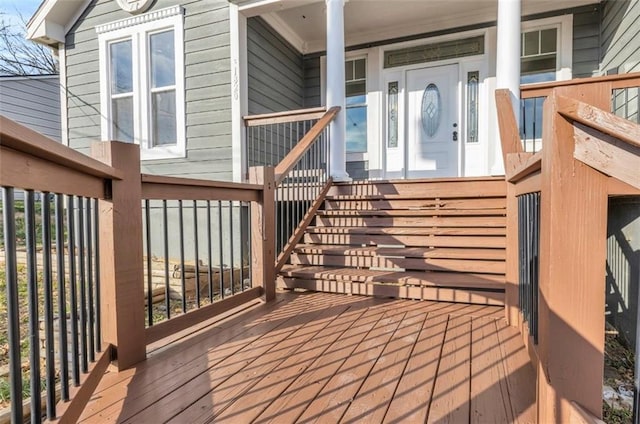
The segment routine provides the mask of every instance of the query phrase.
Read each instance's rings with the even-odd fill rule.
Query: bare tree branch
[[[58,64],[50,48],[26,39],[26,21],[22,15],[18,14],[21,24],[15,24],[8,20],[5,12],[0,12],[0,75],[23,75],[46,74],[54,74],[58,73]]]

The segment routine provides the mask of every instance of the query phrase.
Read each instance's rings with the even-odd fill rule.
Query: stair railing
[[[514,150],[509,128],[502,126],[501,131],[507,182],[507,269],[505,302],[507,319],[522,332],[532,360],[538,371],[538,419],[542,422],[558,422],[571,415],[574,401],[595,417],[601,417],[604,349],[605,279],[608,198],[613,196],[640,195],[640,125],[618,115],[614,102],[616,90],[623,89],[622,80],[601,78],[589,83],[580,80],[573,85],[567,83],[548,93],[544,108],[543,149],[535,154]],[[522,266],[533,260],[537,288],[523,279]],[[499,113],[513,113],[509,104],[499,107]],[[539,231],[539,241],[528,244],[535,230]],[[638,83],[637,76],[623,81]],[[538,201],[532,199],[531,193],[539,193]],[[535,222],[532,231],[530,219],[533,215]],[[522,255],[523,248],[533,256]],[[537,345],[534,340],[534,330],[538,335]]]
[[[326,111],[273,170],[272,192],[274,208],[272,218],[262,224],[273,227],[274,269],[274,277],[286,262],[295,245],[300,241],[306,228],[310,223],[321,204],[331,184],[329,164],[329,134],[328,127],[339,111],[339,106]],[[265,195],[269,195],[268,168],[255,167],[250,169],[250,182],[265,185]]]

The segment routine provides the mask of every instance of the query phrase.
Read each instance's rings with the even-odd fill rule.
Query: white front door
[[[406,71],[407,106],[406,111],[406,178],[445,177],[458,176],[459,149],[460,129],[458,119],[458,85],[459,77],[457,64]]]

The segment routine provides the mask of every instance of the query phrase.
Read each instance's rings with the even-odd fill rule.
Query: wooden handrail
[[[311,108],[294,110],[272,113],[253,115],[243,117],[245,122],[245,126],[249,127],[272,124],[294,122],[315,119],[320,119],[326,112],[326,107],[318,107],[316,108]]]
[[[4,116],[0,115],[0,145],[5,148],[10,148],[16,151],[24,153],[54,164],[95,177],[119,180],[123,177],[122,172],[59,143],[43,135]]]
[[[302,156],[313,144],[317,138],[319,136],[335,117],[340,110],[340,107],[333,107],[325,112],[322,117],[303,137],[300,141],[275,168],[275,177],[276,185],[279,185],[285,178],[287,173],[293,168]]]
[[[640,148],[640,125],[578,100],[562,96],[557,96],[558,112],[564,117],[611,136],[623,141],[633,146]]]
[[[214,181],[175,177],[141,174],[142,190],[142,199],[165,200],[173,200],[177,199],[188,200],[228,200],[237,201],[256,202],[260,200],[263,185],[242,183]]]
[[[511,169],[507,170],[506,178],[508,182],[515,183],[532,174],[536,172],[540,171],[542,164],[542,151],[532,154],[527,154],[527,157],[523,158],[522,159],[519,164]]]
[[[506,167],[507,161],[507,155],[514,153],[522,153],[523,149],[517,122],[514,113],[510,89],[499,89],[495,91],[495,96],[501,145],[502,149],[503,161]]]
[[[610,83],[612,89],[617,89],[640,86],[640,73],[629,73],[627,74],[610,75],[606,76],[581,78],[559,81],[521,85],[520,90],[520,96],[522,99],[548,96],[554,88],[560,87],[584,85],[587,84]]]

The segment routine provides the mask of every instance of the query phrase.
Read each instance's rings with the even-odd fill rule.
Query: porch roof
[[[412,35],[496,22],[498,0],[393,0],[348,0],[345,5],[345,39],[347,47]],[[324,0],[233,0],[246,17],[261,16],[303,54],[326,50],[326,21],[325,16],[326,6]],[[600,2],[598,0],[564,0],[560,1],[538,0],[522,0],[522,15],[527,16],[577,7]]]

